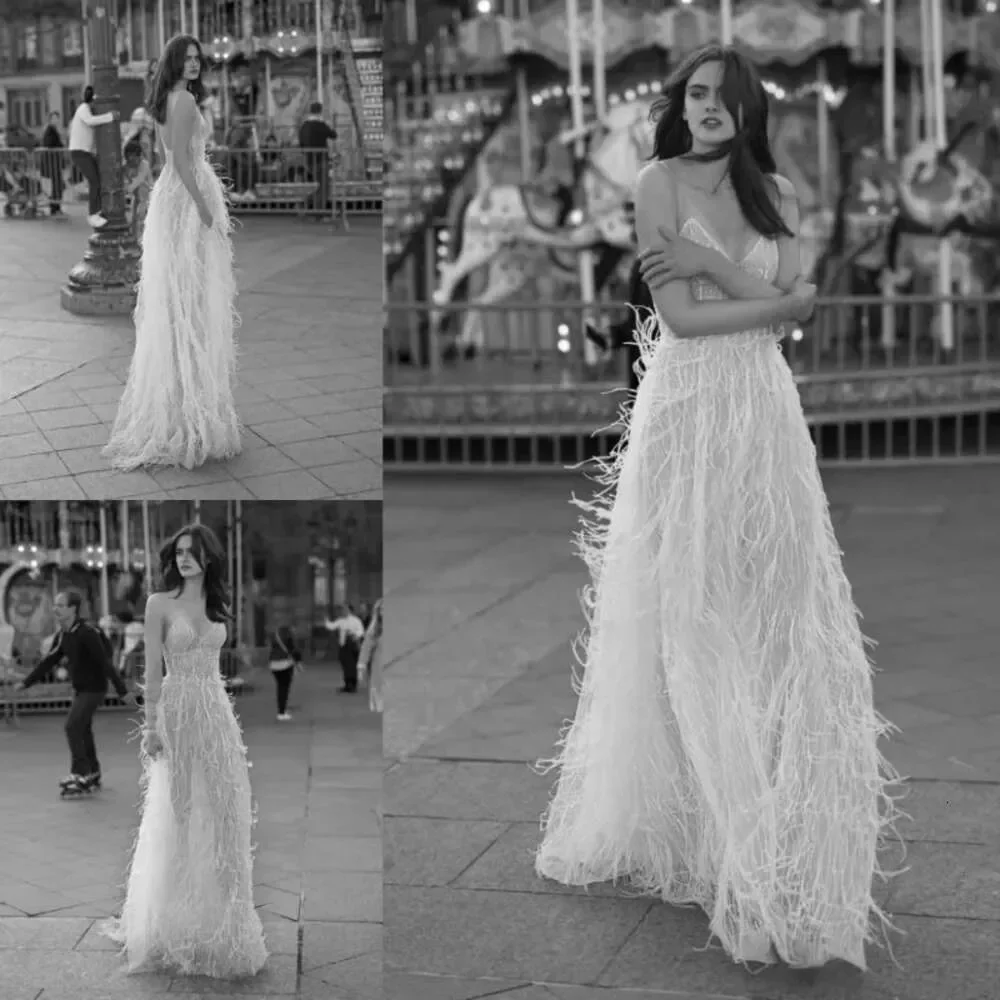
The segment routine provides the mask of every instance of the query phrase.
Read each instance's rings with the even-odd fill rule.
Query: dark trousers
[[[93,731],[93,717],[97,710],[105,701],[105,693],[77,692],[65,724],[65,731],[71,755],[71,773],[80,776],[87,776],[100,773],[100,766],[97,755]]]
[[[101,209],[101,186],[97,160],[93,154],[80,150],[72,150],[71,155],[71,161],[88,182],[88,214],[93,215],[99,213]]]
[[[294,666],[285,669],[272,671],[276,684],[277,702],[278,714],[285,714],[286,710],[291,686],[295,670]]]
[[[347,643],[341,648],[339,656],[343,674],[345,690],[356,691],[358,686],[358,666],[360,649],[353,643]]]

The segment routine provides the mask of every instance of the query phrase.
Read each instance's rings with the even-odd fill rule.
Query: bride
[[[141,271],[135,314],[136,343],[128,377],[105,453],[115,468],[124,470],[153,465],[175,465],[191,469],[210,459],[226,459],[240,452],[240,427],[233,400],[235,301],[231,228],[223,185],[206,156],[206,142],[212,127],[200,110],[206,95],[201,77],[204,64],[200,43],[188,34],[172,37],[149,83],[146,107],[154,119],[163,168],[151,192],[142,239]]]
[[[104,924],[103,933],[124,946],[129,972],[159,969],[225,979],[256,975],[267,958],[262,926],[253,903],[251,827],[253,820],[246,748],[219,670],[220,650],[226,638],[227,598],[223,577],[225,555],[216,536],[205,526],[193,525],[183,528],[161,551],[161,569],[165,590],[148,598],[144,623],[146,652],[143,809],[129,870],[126,897],[121,916]]]
[[[871,669],[794,379],[778,347],[778,327],[807,319],[817,290],[800,279],[798,206],[791,183],[777,175],[767,139],[767,97],[750,63],[736,51],[710,46],[692,55],[669,80],[659,106],[653,159],[638,178],[635,215],[644,268],[656,308],[638,334],[644,369],[624,442],[604,469],[606,489],[590,504],[579,542],[593,579],[584,601],[590,627],[580,650],[584,671],[575,719],[562,739],[557,787],[546,816],[535,868],[543,876],[574,886],[622,878],[672,904],[698,904],[708,915],[710,930],[734,961],[814,967],[836,958],[865,969],[865,942],[880,940],[890,924],[872,898],[872,876],[881,873],[876,849],[898,814],[888,788],[898,779],[877,745],[891,727],[874,709]]]

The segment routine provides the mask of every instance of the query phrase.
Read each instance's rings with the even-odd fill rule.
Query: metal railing
[[[33,664],[5,664],[0,661],[0,705],[6,718],[13,719],[22,714],[41,714],[66,711],[73,702],[73,689],[68,681],[50,680],[38,683],[23,691],[16,691],[16,684],[31,671]],[[220,673],[227,691],[235,695],[254,690],[256,674],[266,667],[269,647],[236,649],[226,648],[220,651]],[[128,688],[142,695],[139,687],[144,681],[144,656],[140,651],[122,658],[116,653],[114,660]],[[103,707],[120,709],[127,707],[114,692],[109,692]]]
[[[345,219],[357,215],[380,215],[382,204],[382,178],[369,175],[363,150],[328,151],[289,146],[255,149],[219,147],[212,148],[208,157],[228,186],[233,214],[294,214]],[[0,199],[3,217],[35,218],[56,215],[63,204],[87,200],[87,183],[71,162],[69,149],[0,149]],[[134,176],[125,164],[126,211],[134,221],[141,218],[142,199],[148,195],[149,185],[132,188]]]
[[[440,307],[414,302],[388,303],[385,368],[385,461],[395,468],[509,468],[550,470],[609,452],[620,435],[619,408],[626,399],[628,351],[586,351],[585,325],[606,343],[630,315],[626,306],[601,303],[538,301],[497,305]],[[889,300],[869,296],[821,300],[812,321],[783,339],[780,346],[796,380],[821,463],[1000,461],[1000,297],[911,297]],[[941,345],[939,315],[946,304],[952,312],[954,342],[948,351]]]

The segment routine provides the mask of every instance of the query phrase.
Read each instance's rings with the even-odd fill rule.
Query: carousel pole
[[[106,501],[99,501],[99,526],[101,551],[100,574],[100,592],[101,610],[100,617],[103,618],[110,613],[109,585],[108,576],[108,541]]]
[[[947,146],[947,116],[945,104],[943,36],[943,0],[928,0],[930,7],[931,42],[934,119],[934,139],[936,148],[942,152]],[[948,238],[941,238],[939,245],[938,268],[938,294],[944,299],[953,295],[952,274],[952,247]],[[942,351],[949,353],[954,349],[954,311],[951,301],[941,301],[939,340]]]
[[[243,504],[242,500],[235,500],[235,556],[236,572],[233,583],[236,646],[242,645],[244,612],[243,605]]]
[[[144,575],[145,591],[147,598],[153,591],[153,577],[152,554],[150,531],[150,518],[149,501],[141,501],[142,507],[143,538],[144,556]]]
[[[315,33],[316,47],[316,67],[317,89],[316,101],[324,103],[323,64],[323,47],[322,4],[322,0],[315,0],[315,9],[316,29]],[[364,139],[359,136],[359,141]]]
[[[91,233],[81,261],[71,270],[60,294],[61,308],[75,315],[130,315],[135,307],[139,269],[140,249],[125,212],[120,114],[120,94],[116,39],[117,31],[108,7],[93,5],[87,0],[88,17],[85,27],[92,66],[92,76],[89,80],[95,91],[93,109],[96,114],[115,112],[114,121],[95,129],[96,154],[102,190],[101,207],[107,225]]]
[[[583,98],[583,76],[580,31],[579,0],[567,0],[566,6],[569,62],[571,116],[573,133],[577,136],[574,140],[574,161],[579,164],[586,156],[587,152],[585,133]],[[581,297],[584,304],[588,306],[593,303],[595,296],[593,264],[593,256],[590,250],[583,250],[579,255],[579,266]],[[579,318],[579,332],[583,346],[583,359],[585,363],[593,363],[596,359],[596,350],[585,335],[590,311],[584,308]],[[563,381],[568,381],[569,371],[564,368]],[[599,33],[595,18],[595,35]]]
[[[720,39],[723,45],[728,46],[732,45],[733,39],[732,0],[720,0]]]
[[[883,144],[885,160],[890,164],[896,164],[897,158],[895,119],[896,75],[896,52],[894,43],[896,28],[896,0],[883,0],[883,76],[882,80],[883,98]],[[881,347],[887,352],[892,352],[896,343],[896,323],[894,305],[884,303],[882,307],[881,326]],[[887,266],[883,266],[881,288],[884,299],[895,299],[896,291],[893,271]]]
[[[158,46],[157,59],[162,55],[167,42],[166,29],[164,0],[157,0],[157,17],[158,39]]]
[[[129,533],[129,500],[120,500],[121,548],[121,564],[124,571],[130,570],[131,566],[131,553]]]

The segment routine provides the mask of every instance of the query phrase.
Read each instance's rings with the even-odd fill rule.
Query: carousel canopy
[[[880,65],[885,51],[882,6],[867,4],[849,9],[822,8],[806,0],[751,0],[733,5],[733,36],[756,63],[801,66],[827,49],[846,49],[852,62],[863,65]],[[570,36],[567,25],[565,0],[553,0],[532,13],[530,20],[515,20],[487,14],[458,25],[458,45],[462,56],[475,71],[500,72],[509,60],[524,56],[542,57],[564,70],[569,66]],[[657,48],[679,57],[720,36],[718,4],[713,2],[708,9],[693,2],[656,11],[634,7],[623,0],[604,0],[605,65],[612,68],[642,50]],[[1000,14],[984,14],[967,17],[945,12],[943,27],[944,60],[963,52],[973,65],[1000,70]],[[900,2],[897,17],[895,46],[910,63],[920,64],[922,56],[919,4]],[[579,20],[578,44],[585,63],[593,60],[595,29],[589,5],[583,2]]]

